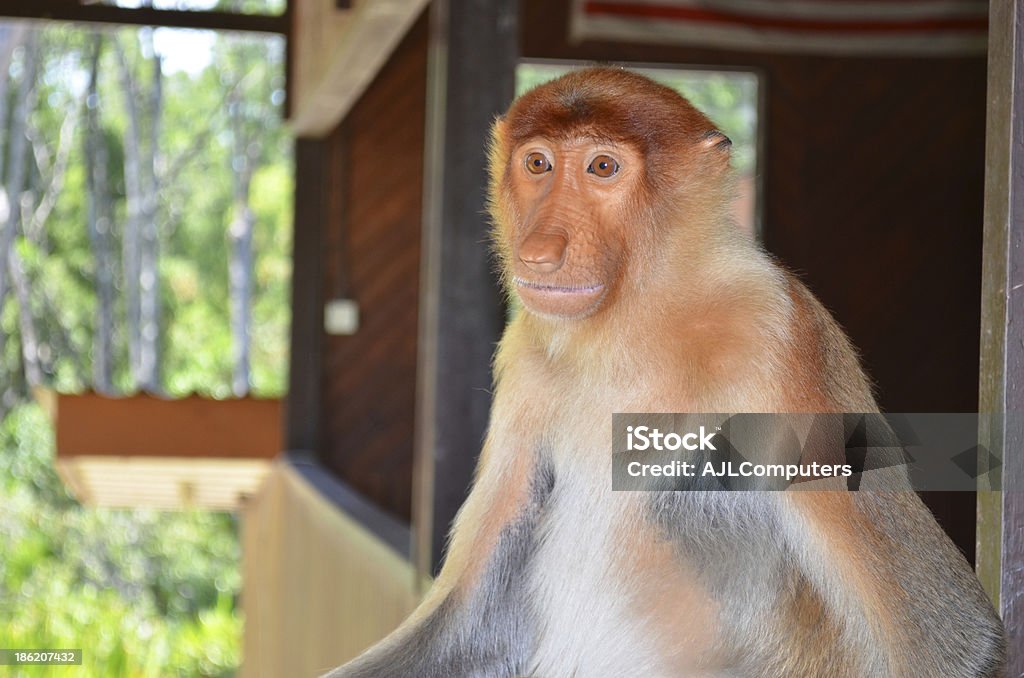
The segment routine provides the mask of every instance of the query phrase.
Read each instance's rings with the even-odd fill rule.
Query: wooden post
[[[425,575],[437,571],[451,520],[467,494],[489,416],[491,383],[490,362],[506,318],[489,254],[488,221],[485,213],[487,140],[494,118],[506,109],[513,97],[518,37],[518,3],[514,0],[433,0],[431,13],[425,174],[418,373],[417,456],[414,483],[414,551],[417,568]]]
[[[1002,493],[979,492],[978,568],[983,584],[997,602],[1009,639],[1008,676],[1024,676],[1024,562],[1024,374],[1024,172],[1024,37],[1024,8],[1019,2],[994,2],[990,4],[988,60],[988,111],[987,116],[980,398],[980,412],[1002,414],[1001,420],[980,430],[981,444],[1002,453]]]
[[[320,440],[321,395],[320,391],[323,318],[323,236],[327,210],[326,178],[327,174],[327,140],[300,138],[295,143],[295,180],[291,333],[288,393],[285,420],[285,449],[317,452]]]

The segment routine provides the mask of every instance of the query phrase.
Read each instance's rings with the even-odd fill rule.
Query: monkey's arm
[[[1001,676],[1006,655],[1001,624],[971,568],[913,491],[859,491],[847,492],[787,492],[791,514],[787,524],[790,539],[806,573],[845,622],[851,644],[863,644],[859,653],[872,675]]]
[[[522,443],[492,430],[482,454],[473,490],[456,518],[448,554],[441,572],[424,601],[398,629],[361,656],[328,674],[323,678],[508,678],[521,675],[535,641],[525,594],[525,569],[534,547],[536,525],[542,505],[550,489],[550,474],[539,468],[535,451],[522,451]]]

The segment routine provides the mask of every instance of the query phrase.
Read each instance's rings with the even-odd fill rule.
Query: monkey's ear
[[[503,169],[507,162],[510,151],[507,147],[506,124],[504,116],[496,117],[492,126],[490,139],[487,148],[488,162],[492,183],[503,173]]]
[[[490,154],[503,151],[506,144],[506,132],[507,124],[504,116],[499,115],[495,117],[491,128],[490,141]]]
[[[732,141],[725,134],[718,130],[709,130],[702,135],[701,140],[701,145],[707,149],[716,148],[728,152],[732,145]]]
[[[507,125],[505,115],[496,115],[492,125],[492,136],[504,138],[505,129]]]

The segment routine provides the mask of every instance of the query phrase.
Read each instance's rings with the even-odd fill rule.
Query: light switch
[[[332,299],[326,303],[324,311],[324,328],[326,333],[333,335],[352,335],[358,330],[359,322],[359,311],[357,302],[352,299]]]

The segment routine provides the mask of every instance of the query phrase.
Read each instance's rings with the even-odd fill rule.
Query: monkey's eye
[[[552,170],[552,165],[543,152],[531,152],[526,157],[526,166],[528,171],[533,174],[542,174]]]
[[[594,174],[602,178],[607,178],[612,176],[618,172],[619,168],[618,162],[610,156],[602,154],[594,158],[587,168],[587,172]]]

